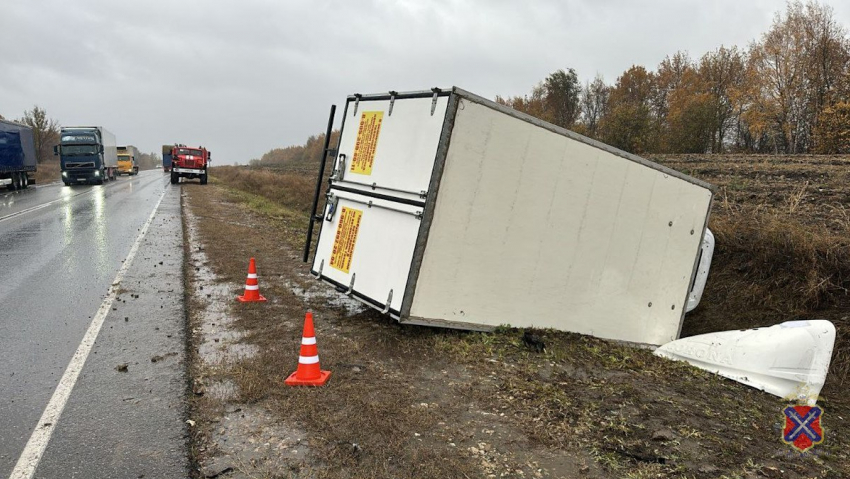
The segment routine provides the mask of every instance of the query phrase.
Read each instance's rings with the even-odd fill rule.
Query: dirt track
[[[365,310],[312,279],[300,259],[300,242],[305,217],[280,207],[247,208],[245,195],[231,192],[220,186],[183,185],[187,210],[194,212],[194,231],[200,243],[189,264],[190,320],[195,331],[193,349],[205,351],[194,358],[195,393],[193,408],[195,456],[202,472],[220,477],[600,477],[850,477],[848,451],[850,409],[830,395],[823,401],[829,437],[815,455],[800,457],[780,441],[781,401],[758,391],[652,356],[650,352],[573,334],[541,332],[546,348],[541,354],[523,345],[521,331],[507,330],[490,334],[466,333],[397,325],[372,310]],[[282,382],[295,369],[304,311],[314,310],[322,368],[334,371],[328,386],[320,389],[292,389]],[[257,258],[262,294],[271,300],[264,304],[237,304],[250,255]]]

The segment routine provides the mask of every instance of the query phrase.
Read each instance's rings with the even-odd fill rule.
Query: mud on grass
[[[828,440],[818,448],[819,455],[794,456],[780,440],[781,400],[680,364],[656,358],[650,352],[579,335],[549,331],[538,332],[547,346],[541,354],[525,347],[521,331],[505,329],[492,333],[470,333],[399,325],[372,310],[345,307],[331,288],[315,283],[300,260],[302,230],[295,223],[257,213],[221,186],[183,187],[188,207],[198,217],[198,232],[212,271],[237,294],[241,292],[249,256],[257,257],[261,291],[270,301],[264,304],[232,304],[228,311],[245,342],[259,347],[257,354],[218,372],[235,383],[236,394],[230,400],[214,402],[205,396],[195,404],[201,423],[196,448],[200,463],[217,460],[215,449],[210,447],[220,424],[237,409],[268,412],[273,421],[303,435],[308,453],[294,457],[282,451],[261,477],[589,477],[845,477],[849,476],[847,405],[825,401]],[[304,311],[314,310],[322,368],[334,372],[324,388],[288,388],[282,382],[296,368]],[[242,477],[235,470],[220,477]]]

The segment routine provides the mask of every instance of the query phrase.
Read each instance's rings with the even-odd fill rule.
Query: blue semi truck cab
[[[116,178],[118,163],[116,137],[101,127],[62,127],[60,134],[60,144],[54,147],[54,153],[60,157],[62,180],[66,185],[82,183],[99,184]]]

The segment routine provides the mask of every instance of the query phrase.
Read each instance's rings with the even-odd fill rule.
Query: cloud
[[[744,47],[768,28],[776,11],[784,10],[784,1],[714,1],[545,0],[524,2],[501,0],[380,0],[346,1],[313,0],[177,1],[117,2],[110,0],[81,0],[73,3],[45,0],[7,3],[0,18],[0,41],[7,47],[0,59],[0,114],[14,118],[37,103],[63,124],[100,124],[115,133],[120,142],[133,144],[145,151],[158,151],[161,144],[177,141],[208,146],[219,163],[246,162],[272,148],[303,142],[307,136],[323,131],[330,103],[342,104],[347,94],[458,85],[487,97],[524,93],[555,69],[573,67],[584,80],[600,72],[609,82],[634,63],[653,68],[667,55],[685,49],[695,58],[724,44]],[[850,7],[836,5],[836,18],[850,25]]]

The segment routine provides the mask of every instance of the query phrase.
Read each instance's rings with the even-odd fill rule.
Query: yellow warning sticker
[[[334,242],[330,260],[330,266],[345,273],[349,273],[356,241],[363,212],[354,208],[343,207],[340,214],[340,218]]]
[[[365,175],[371,175],[373,165],[382,121],[383,111],[364,111],[361,116],[353,157],[351,162],[350,171],[354,173]]]

